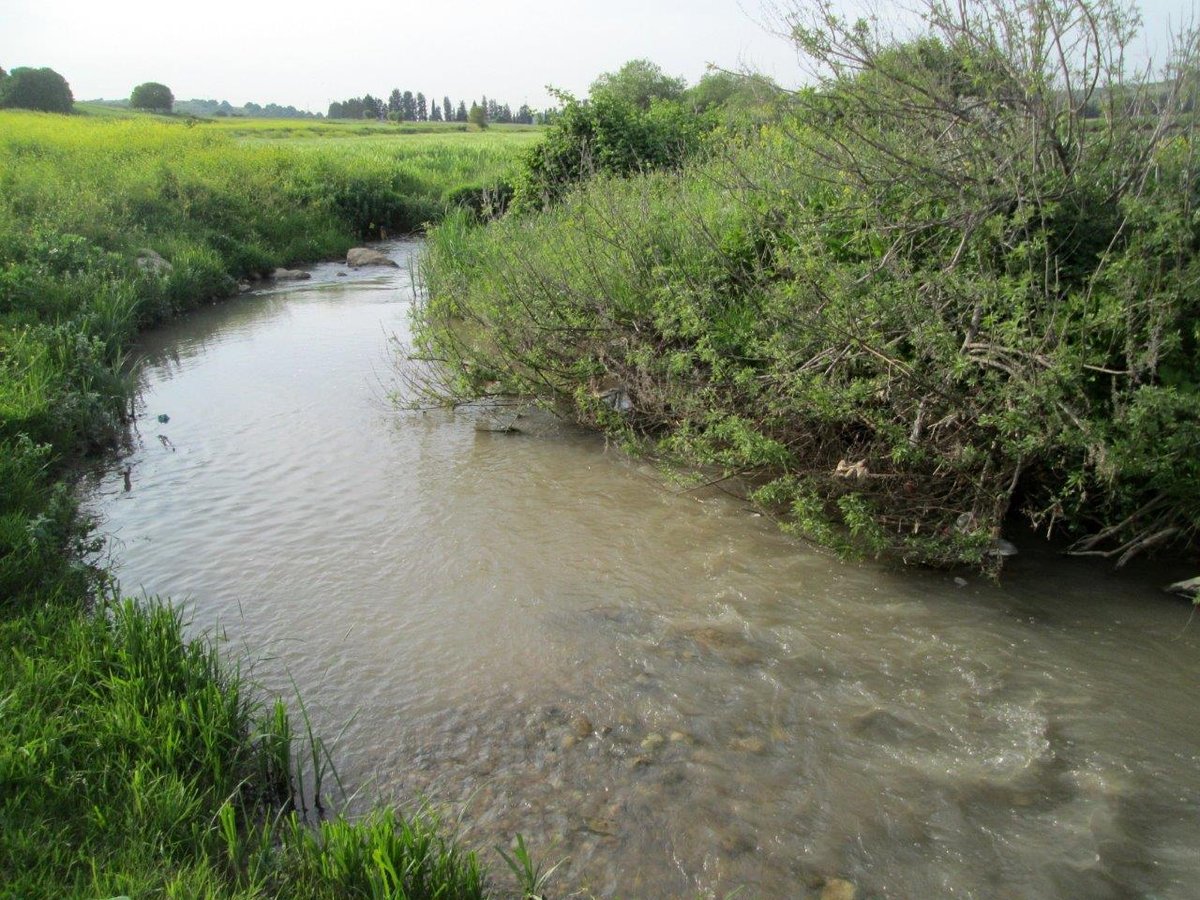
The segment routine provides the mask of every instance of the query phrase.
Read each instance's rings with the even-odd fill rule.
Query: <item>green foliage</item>
[[[676,102],[654,102],[645,110],[614,92],[602,91],[585,104],[563,93],[558,96],[563,105],[561,114],[547,131],[545,139],[529,151],[515,185],[514,210],[525,211],[542,209],[558,201],[574,184],[599,173],[624,175],[640,171],[678,166],[699,147],[714,120],[692,114]]]
[[[488,125],[487,115],[485,109],[478,104],[473,103],[468,114],[468,123],[480,129],[486,129]]]
[[[1070,0],[1071,17],[1050,5],[974,0],[965,19],[929,3],[930,36],[899,45],[821,8],[806,24],[797,11],[793,32],[828,75],[820,87],[794,95],[792,114],[747,134],[724,132],[712,157],[653,174],[613,177],[646,169],[641,114],[614,100],[569,104],[517,185],[516,204],[543,212],[472,228],[450,219],[431,236],[426,271],[431,297],[418,313],[422,346],[455,365],[457,389],[470,391],[483,378],[573,405],[581,419],[648,443],[681,463],[713,466],[771,490],[755,495],[808,537],[840,548],[928,563],[988,562],[989,543],[1009,515],[1020,510],[1037,526],[1075,538],[1074,550],[1123,561],[1158,546],[1194,546],[1200,519],[1197,473],[1186,448],[1195,446],[1200,397],[1200,215],[1190,77],[1150,84],[1119,70],[1127,20]]]
[[[0,79],[0,108],[16,108],[59,113],[70,113],[73,108],[73,95],[65,79],[52,69],[17,67],[6,78]]]
[[[658,65],[646,59],[635,59],[626,63],[616,72],[603,74],[594,81],[589,90],[590,99],[595,100],[605,97],[633,106],[643,111],[649,110],[654,101],[678,101],[683,95],[687,82],[682,78],[667,76]]]
[[[518,833],[511,854],[500,847],[495,848],[516,878],[520,889],[522,900],[542,900],[545,892],[544,888],[562,862],[557,863],[547,869],[535,860],[525,843],[523,836]]]
[[[162,604],[123,601],[84,616],[58,602],[0,621],[2,703],[7,714],[0,718],[0,866],[5,893],[14,896],[230,896],[480,898],[489,894],[475,855],[461,851],[430,810],[404,818],[386,810],[354,824],[341,817],[311,825],[296,813],[278,814],[295,792],[291,729],[282,702],[265,711],[254,703],[241,679],[223,667],[210,643],[185,640],[180,613]]]
[[[166,85],[154,82],[147,82],[134,87],[130,97],[130,106],[139,109],[167,113],[171,112],[174,104],[174,95]]]

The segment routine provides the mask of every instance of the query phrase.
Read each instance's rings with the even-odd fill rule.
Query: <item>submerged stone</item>
[[[826,881],[820,895],[821,900],[855,900],[857,889],[853,883],[847,880],[839,878],[833,878]]]
[[[761,754],[766,750],[766,743],[763,739],[756,737],[745,737],[732,740],[730,743],[730,748],[736,751],[744,753]]]
[[[936,732],[928,728],[879,707],[856,718],[852,726],[854,733],[861,738],[880,744],[896,744],[920,742],[929,743],[937,739]]]
[[[275,280],[307,280],[311,278],[311,274],[307,271],[282,268],[277,268],[273,270],[271,277]]]
[[[642,750],[652,753],[662,746],[666,742],[661,734],[655,733],[650,733],[640,744]]]

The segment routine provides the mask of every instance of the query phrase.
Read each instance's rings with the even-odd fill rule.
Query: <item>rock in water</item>
[[[1001,537],[995,537],[992,541],[987,551],[987,554],[995,557],[1008,558],[1018,555],[1018,548],[1011,542]]]
[[[1167,592],[1179,595],[1195,601],[1200,600],[1200,577],[1196,577],[1168,585],[1163,589]]]
[[[300,270],[294,270],[282,268],[276,268],[273,272],[271,276],[274,280],[306,280],[311,278],[311,273]]]
[[[399,268],[398,264],[381,252],[370,248],[353,248],[347,253],[346,264],[351,267],[384,266]]]
[[[142,248],[137,251],[136,264],[139,269],[152,275],[165,276],[170,274],[173,270],[173,265],[151,248]]]
[[[855,885],[847,880],[839,878],[834,878],[826,881],[820,895],[821,900],[855,900],[857,892]]]

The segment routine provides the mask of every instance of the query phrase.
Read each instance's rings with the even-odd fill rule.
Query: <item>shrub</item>
[[[617,146],[611,171],[628,171],[637,128],[619,130],[623,143],[601,140],[607,122],[631,123],[629,108],[597,102],[566,107],[563,126],[537,152],[516,196],[538,183],[561,199],[542,213],[473,230],[452,219],[432,236],[426,270],[432,297],[419,311],[419,336],[429,355],[451,360],[461,390],[485,379],[573,404],[580,417],[675,459],[741,475],[797,529],[820,540],[925,563],[981,562],[1006,517],[1020,510],[1039,528],[1072,536],[1075,552],[1125,560],[1158,546],[1194,546],[1200,523],[1198,476],[1186,450],[1200,430],[1199,188],[1190,116],[1197,46],[1186,41],[1163,82],[1140,81],[1122,69],[1129,20],[1108,4],[968,0],[962,15],[930,1],[926,35],[897,42],[821,7],[810,22],[794,15],[787,27],[826,75],[822,84],[796,95],[794,113],[745,143],[728,136],[708,161],[620,180],[603,173],[569,193],[564,185],[584,175],[579,147]]]
[[[73,109],[73,98],[69,85],[61,75],[49,68],[21,68],[14,69],[10,75],[0,81],[0,108],[21,108],[46,112],[70,113]]]

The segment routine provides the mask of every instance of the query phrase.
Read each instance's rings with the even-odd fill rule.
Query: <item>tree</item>
[[[33,68],[19,67],[0,83],[0,108],[22,108],[48,112],[69,113],[73,108],[73,96],[67,82],[60,74],[49,68]]]
[[[130,105],[134,108],[157,112],[168,113],[172,111],[174,103],[174,95],[166,85],[155,82],[141,83],[133,89],[130,98]]]
[[[426,96],[419,91],[416,95],[415,114],[416,121],[426,121],[428,117]]]
[[[389,114],[397,114],[401,112],[402,104],[402,96],[400,91],[397,87],[391,93],[389,97],[387,106]]]
[[[797,321],[784,341],[789,377],[814,359],[821,370],[802,390],[810,407],[837,412],[819,421],[780,417],[766,435],[816,461],[878,460],[889,477],[856,480],[851,494],[844,473],[805,475],[776,497],[783,505],[832,516],[865,535],[864,509],[881,523],[880,540],[911,534],[914,557],[928,559],[953,536],[976,537],[976,553],[1017,509],[1048,534],[1061,528],[1078,539],[1071,551],[1119,561],[1176,541],[1194,545],[1200,526],[1200,458],[1192,451],[1200,431],[1200,304],[1195,288],[1197,233],[1193,124],[1183,112],[1200,56],[1195,33],[1177,35],[1167,69],[1156,79],[1130,70],[1137,12],[1120,0],[922,0],[907,8],[921,17],[926,34],[897,41],[886,23],[846,20],[833,0],[820,0],[789,11],[782,23],[807,58],[820,86],[794,94],[797,115],[782,128],[786,155],[754,171],[786,168],[796,186],[786,206],[811,210],[772,240],[798,251],[786,260],[798,279],[788,298],[808,298],[787,311]]]
[[[469,114],[464,101],[460,100],[455,113],[455,121],[464,123],[468,121]]]
[[[431,106],[430,120],[439,122],[443,120],[441,106],[435,102]]]
[[[444,120],[448,122],[453,120],[453,109],[450,98],[444,95],[442,103],[443,114]]]
[[[486,129],[488,126],[488,121],[486,113],[483,107],[478,104],[473,104],[468,114],[468,122],[476,126],[481,129]]]
[[[667,76],[657,64],[645,59],[636,59],[626,63],[617,72],[603,74],[590,86],[590,96],[595,98],[602,93],[631,104],[646,111],[654,99],[675,100],[681,98],[687,82],[682,78]]]
[[[609,92],[602,92],[589,102],[583,102],[564,92],[555,92],[564,106],[544,140],[532,148],[516,178],[512,209],[522,212],[540,209],[553,204],[574,184],[600,172],[621,175],[652,169],[664,169],[678,166],[700,146],[703,136],[714,123],[712,117],[695,115],[678,103],[657,103],[645,111]]]

